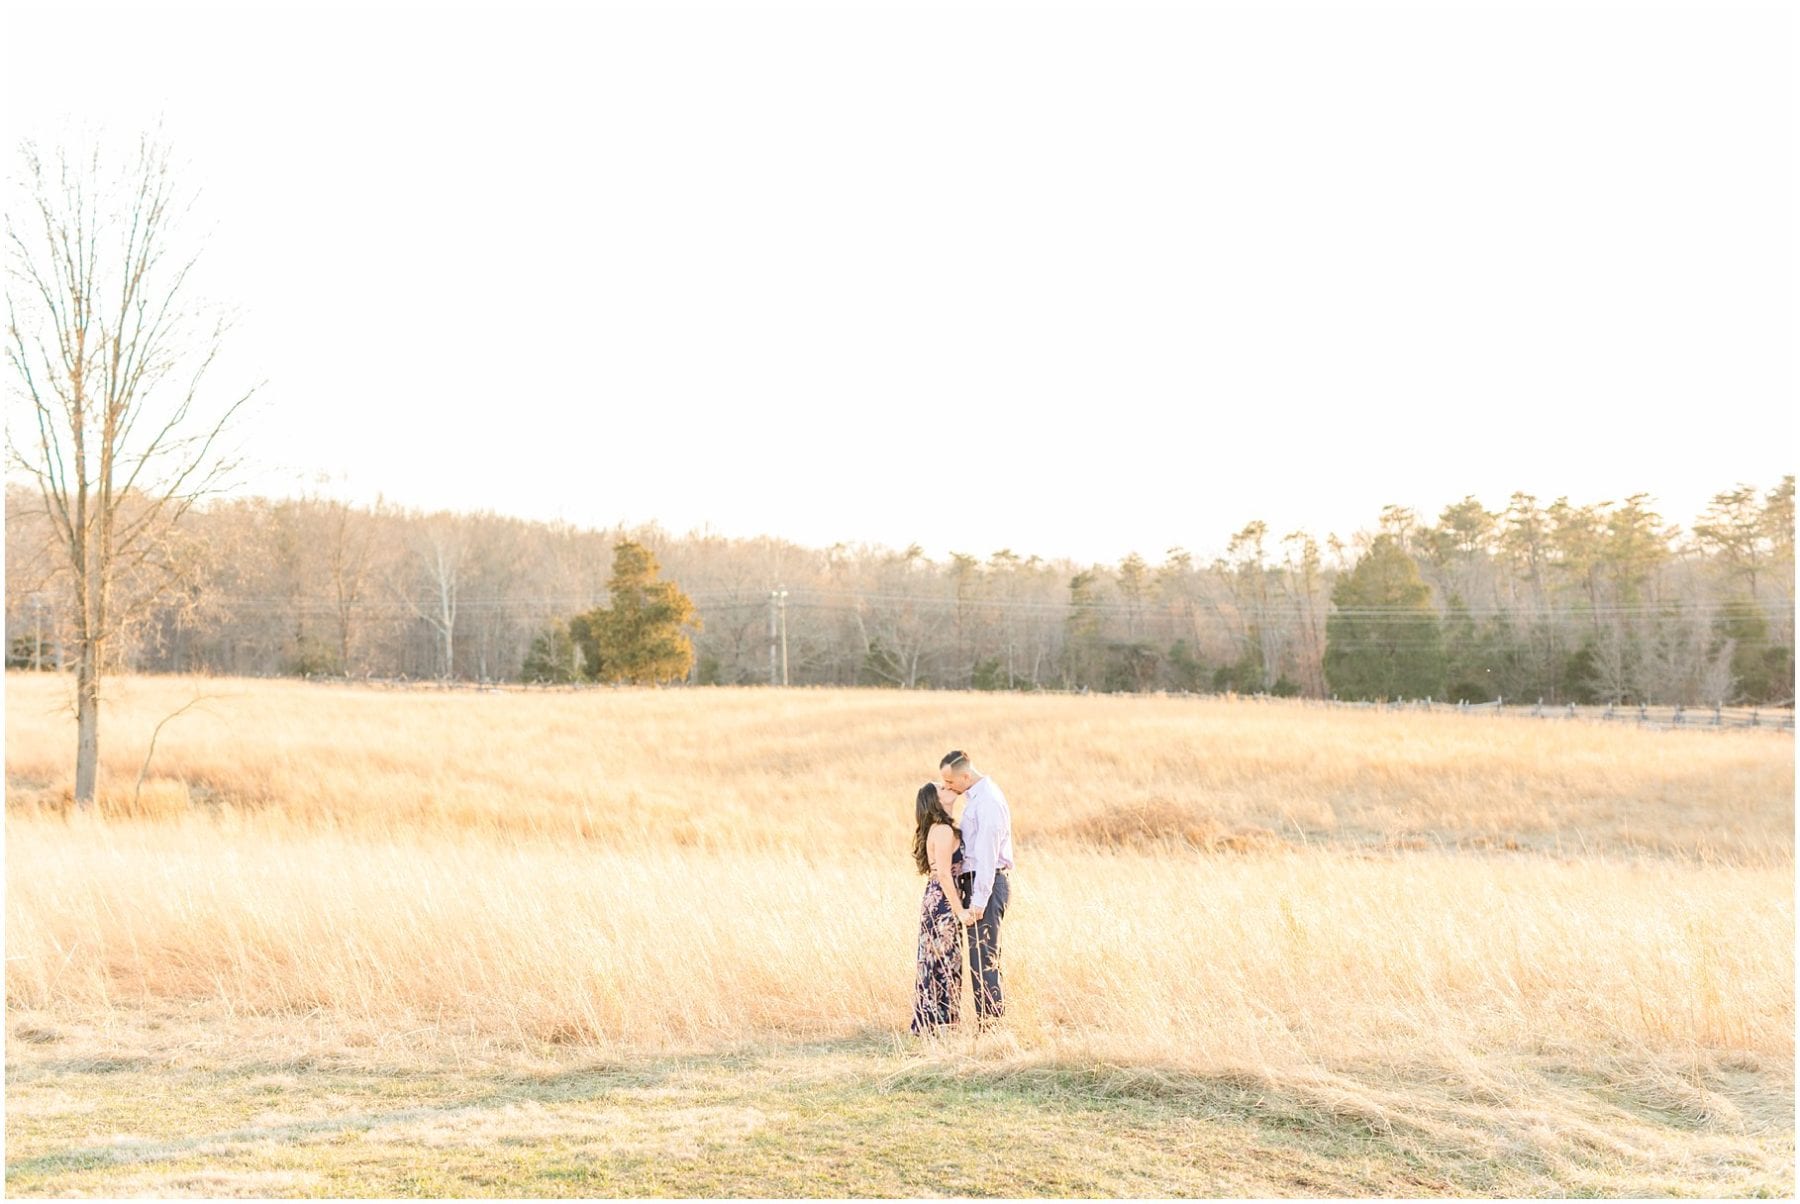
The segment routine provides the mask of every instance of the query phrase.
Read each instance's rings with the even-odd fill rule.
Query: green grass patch
[[[56,1041],[10,1041],[7,1076],[8,1195],[491,1196],[950,1196],[1793,1195],[1792,1083],[1779,1073],[1736,1072],[1709,1089],[1712,1109],[1672,1107],[1637,1084],[1563,1068],[1541,1077],[1542,1106],[1427,1077],[1410,1081],[1377,1067],[1279,1083],[1250,1075],[1198,1076],[1146,1068],[1021,1063],[933,1052],[877,1038],[711,1056],[596,1062],[562,1050],[553,1069],[359,1063],[345,1056],[278,1060],[59,1056]]]

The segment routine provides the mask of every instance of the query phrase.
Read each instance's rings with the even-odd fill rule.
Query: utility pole
[[[778,684],[777,610],[778,600],[778,592],[772,589],[770,595],[769,626],[770,686]]]
[[[787,634],[786,609],[788,592],[784,587],[778,590],[780,626],[780,650],[781,684],[785,687],[789,685],[788,647]]]
[[[32,667],[34,671],[43,671],[43,640],[42,629],[43,607],[42,594],[33,592],[29,599],[33,617],[35,641]]]

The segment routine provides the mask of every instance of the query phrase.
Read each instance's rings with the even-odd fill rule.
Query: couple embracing
[[[928,876],[922,903],[912,1032],[922,1034],[959,1022],[962,990],[961,947],[967,929],[968,959],[979,1025],[985,1027],[1003,1015],[999,929],[1010,895],[1008,876],[1013,864],[1010,813],[1006,798],[997,785],[974,766],[965,752],[955,749],[940,760],[941,782],[926,783],[917,794],[913,854],[918,870]]]

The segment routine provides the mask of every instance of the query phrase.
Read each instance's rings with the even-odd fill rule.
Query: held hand
[[[982,918],[984,914],[984,908],[972,908],[966,912],[965,926],[972,926],[978,923]]]

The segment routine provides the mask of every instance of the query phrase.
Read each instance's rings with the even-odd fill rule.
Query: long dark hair
[[[938,823],[955,825],[939,800],[938,789],[935,783],[928,783],[919,789],[916,799],[916,829],[912,852],[920,873],[929,874],[931,869],[927,853],[927,837],[932,825]]]

